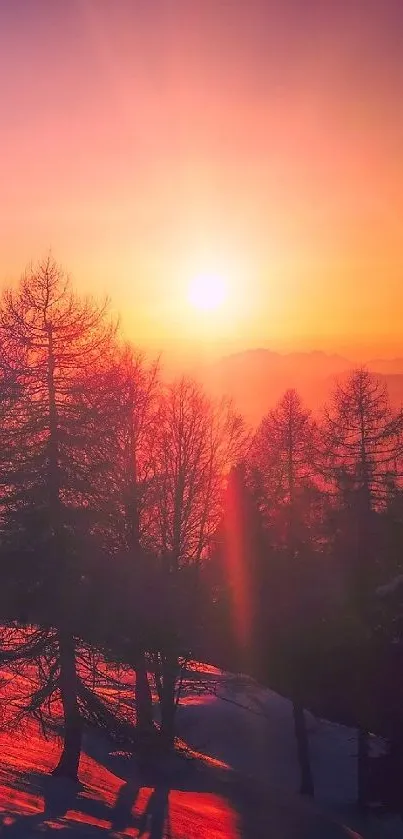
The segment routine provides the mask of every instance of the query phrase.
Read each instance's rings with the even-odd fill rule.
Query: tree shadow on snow
[[[54,831],[52,826],[45,823],[50,822],[57,822],[64,817],[68,810],[77,809],[77,801],[81,785],[43,774],[35,773],[14,773],[9,782],[16,794],[15,798],[18,802],[18,793],[21,793],[22,800],[19,806],[27,806],[23,799],[24,794],[30,795],[35,794],[43,797],[43,810],[30,815],[21,815],[10,808],[3,815],[2,834],[9,839],[24,839],[29,836],[34,836],[37,830],[42,833]]]
[[[119,833],[135,823],[140,837],[147,835],[148,839],[163,839],[167,835],[165,829],[168,816],[169,785],[161,783],[154,787],[144,811],[137,818],[132,816],[132,810],[135,805],[140,788],[137,781],[128,781],[120,790],[112,816],[111,823],[111,831]]]
[[[68,832],[71,836],[86,837],[115,834],[122,832],[127,828],[136,828],[138,837],[146,836],[150,839],[163,839],[166,835],[166,823],[168,816],[169,783],[165,780],[161,779],[155,784],[144,811],[140,813],[133,813],[141,788],[145,785],[139,776],[128,779],[122,786],[112,807],[87,795],[82,795],[83,788],[81,784],[39,773],[26,773],[13,771],[3,775],[8,787],[13,789],[13,803],[0,814],[0,834],[7,839],[25,839],[57,833],[63,828],[63,833]],[[16,813],[14,809],[28,806],[25,796],[43,796],[43,810],[28,815]],[[90,819],[100,819],[103,824],[98,826],[90,823]],[[74,813],[74,817],[65,817],[70,812]]]
[[[27,839],[56,833],[61,828],[72,837],[116,836],[128,829],[135,830],[136,836],[151,839],[163,839],[177,834],[171,832],[169,821],[169,792],[209,793],[220,797],[224,811],[230,807],[237,823],[237,829],[231,839],[266,839],[271,836],[281,839],[341,839],[350,834],[318,816],[310,805],[306,806],[298,797],[284,797],[232,772],[217,772],[211,767],[206,768],[198,761],[176,757],[164,765],[153,761],[116,761],[116,775],[125,779],[112,806],[92,797],[90,788],[44,774],[26,773],[6,769],[0,770],[0,784],[12,791],[12,803],[0,815],[0,833],[7,839]],[[200,828],[189,822],[180,824],[180,835],[186,838],[186,830],[190,830],[189,836],[195,836],[194,829],[199,830],[200,837],[209,835],[208,817],[205,828],[201,809],[198,816]],[[29,796],[43,797],[43,810],[30,815],[21,815],[17,811],[29,807]],[[144,790],[151,791],[144,810],[138,811],[144,802]],[[99,825],[90,824],[95,819],[99,820]],[[219,809],[216,816],[220,820]]]

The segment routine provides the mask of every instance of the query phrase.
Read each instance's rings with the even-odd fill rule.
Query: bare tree
[[[153,535],[155,551],[163,561],[164,571],[171,579],[165,584],[177,593],[175,578],[187,571],[188,585],[197,586],[198,570],[206,554],[221,517],[225,481],[231,465],[241,457],[245,446],[245,430],[243,421],[234,411],[230,402],[224,400],[218,405],[209,400],[197,383],[190,379],[182,378],[167,386],[162,394],[154,453],[154,495],[152,513],[155,520]],[[175,684],[178,671],[178,650],[171,648],[161,653],[161,677],[160,681],[162,733],[168,748],[173,742],[175,706]]]
[[[137,558],[142,550],[153,548],[149,534],[150,522],[149,512],[154,485],[154,451],[159,415],[161,390],[159,368],[159,361],[148,362],[144,354],[128,345],[116,351],[106,372],[105,394],[109,407],[109,423],[105,432],[107,438],[101,442],[108,450],[106,455],[110,461],[110,472],[107,491],[112,516],[111,525],[117,539],[117,549],[131,552]]]
[[[146,560],[146,552],[150,547],[150,495],[153,491],[154,476],[153,452],[158,422],[160,389],[158,362],[148,363],[143,354],[128,345],[117,350],[106,373],[106,390],[110,413],[110,419],[103,444],[107,449],[106,456],[109,460],[109,473],[106,503],[111,513],[109,519],[113,538],[118,549],[128,556],[132,569],[132,574],[141,586],[140,576],[143,564]],[[153,726],[152,696],[148,678],[145,651],[137,650],[135,665],[135,693],[136,719],[138,727],[146,731]]]
[[[166,388],[161,401],[158,432],[155,449],[155,505],[157,524],[154,534],[156,550],[168,559],[172,571],[178,570],[181,566],[200,563],[220,520],[225,480],[231,466],[241,458],[245,444],[245,428],[242,418],[234,411],[230,402],[224,399],[217,404],[209,400],[197,383],[189,379],[183,378],[174,382]]]

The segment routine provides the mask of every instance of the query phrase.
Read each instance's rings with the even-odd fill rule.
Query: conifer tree
[[[75,635],[83,576],[83,543],[91,529],[91,479],[94,468],[92,443],[94,432],[93,418],[86,410],[80,391],[89,372],[93,376],[110,344],[114,329],[106,316],[106,305],[97,306],[92,300],[78,297],[71,290],[69,280],[52,258],[48,257],[25,274],[18,288],[5,290],[0,307],[0,336],[7,368],[13,370],[18,382],[18,395],[7,423],[7,435],[10,454],[5,482],[7,488],[5,503],[5,547],[14,558],[12,574],[20,586],[27,621],[55,627],[57,634],[58,658],[58,682],[64,717],[64,746],[55,774],[76,778],[81,748],[81,724],[77,696],[77,676],[75,652]]]

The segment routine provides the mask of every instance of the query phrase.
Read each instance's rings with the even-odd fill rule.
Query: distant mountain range
[[[328,398],[337,378],[342,378],[358,364],[344,357],[319,351],[282,354],[266,349],[253,349],[227,356],[198,370],[197,376],[212,395],[219,396],[225,393],[232,397],[236,406],[250,422],[255,423],[275,404],[287,388],[296,388],[307,406],[314,411],[318,410]],[[392,403],[398,405],[403,404],[403,357],[394,359],[376,359],[367,363],[367,367],[387,383]]]

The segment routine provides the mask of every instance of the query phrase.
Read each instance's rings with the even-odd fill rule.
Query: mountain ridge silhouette
[[[353,360],[338,354],[332,354],[319,350],[282,353],[268,349],[258,347],[222,356],[217,360],[201,365],[193,371],[195,376],[213,396],[219,397],[225,394],[232,398],[235,406],[251,424],[256,424],[266,412],[272,408],[287,388],[295,388],[300,394],[307,407],[316,413],[329,399],[337,380],[346,377],[349,371],[361,365]],[[403,404],[403,358],[396,357],[391,359],[376,358],[363,364],[387,385],[392,405],[397,406]]]

